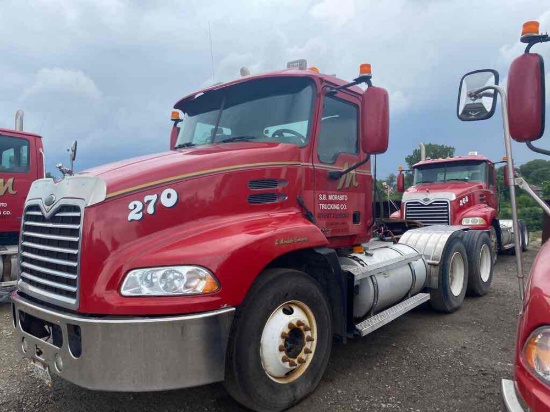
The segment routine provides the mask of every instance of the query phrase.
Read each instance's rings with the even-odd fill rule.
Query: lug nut
[[[298,363],[303,364],[307,361],[303,358],[301,357],[300,357],[297,359]]]
[[[279,347],[279,351],[281,352],[285,352],[285,350],[286,350],[284,345],[280,345]]]
[[[286,356],[284,356],[281,358],[282,362],[283,362],[285,363],[290,361],[291,360],[287,357],[289,356],[284,355]]]
[[[288,325],[288,328],[291,329],[295,329],[296,327],[297,326],[293,323],[291,321]]]
[[[308,348],[305,348],[304,351],[305,354],[311,354],[312,352],[312,350]]]
[[[298,366],[297,365],[297,363],[292,360],[289,361],[289,366],[294,367]]]
[[[306,341],[309,342],[313,342],[314,340],[314,338],[309,335],[306,337]]]
[[[306,332],[311,330],[311,328],[309,326],[305,325],[304,324],[303,330],[306,331]]]
[[[288,334],[286,332],[282,332],[281,334],[281,338],[283,339],[287,339],[288,338]]]
[[[297,321],[297,325],[298,327],[302,327],[306,324],[300,320]]]

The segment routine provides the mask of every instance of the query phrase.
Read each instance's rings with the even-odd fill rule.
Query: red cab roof
[[[23,131],[19,131],[11,129],[0,128],[0,135],[5,135],[14,137],[33,138],[41,138],[41,136],[37,134],[27,132]]]

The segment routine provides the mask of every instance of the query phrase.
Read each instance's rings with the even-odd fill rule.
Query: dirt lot
[[[518,301],[514,256],[501,255],[496,268],[492,291],[484,298],[467,298],[461,310],[451,315],[443,315],[432,312],[428,307],[421,307],[368,336],[334,348],[325,376],[317,390],[293,411],[497,411],[501,409],[499,385],[501,378],[511,378]],[[0,306],[0,411],[7,411],[195,411],[238,411],[243,410],[225,392],[221,384],[179,391],[135,394],[92,392],[55,378],[51,389],[30,375],[28,365],[15,350],[9,306]],[[526,269],[530,268],[536,253],[535,245],[525,256]]]

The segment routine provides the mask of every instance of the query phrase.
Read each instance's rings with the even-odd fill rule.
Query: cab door
[[[357,239],[365,233],[367,218],[365,204],[369,190],[367,186],[367,177],[370,173],[365,166],[335,179],[329,176],[330,171],[342,171],[362,160],[359,140],[360,98],[350,93],[341,91],[333,95],[325,95],[323,100],[321,114],[317,128],[318,132],[313,155],[313,161],[315,177],[315,212],[317,224],[328,239],[332,247],[343,246],[358,243]]]

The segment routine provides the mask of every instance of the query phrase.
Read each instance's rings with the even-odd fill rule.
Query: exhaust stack
[[[421,161],[427,160],[426,159],[426,149],[424,143],[419,143],[420,151],[420,155]]]
[[[15,116],[15,130],[18,131],[23,131],[23,126],[24,112],[22,109],[18,109]]]

